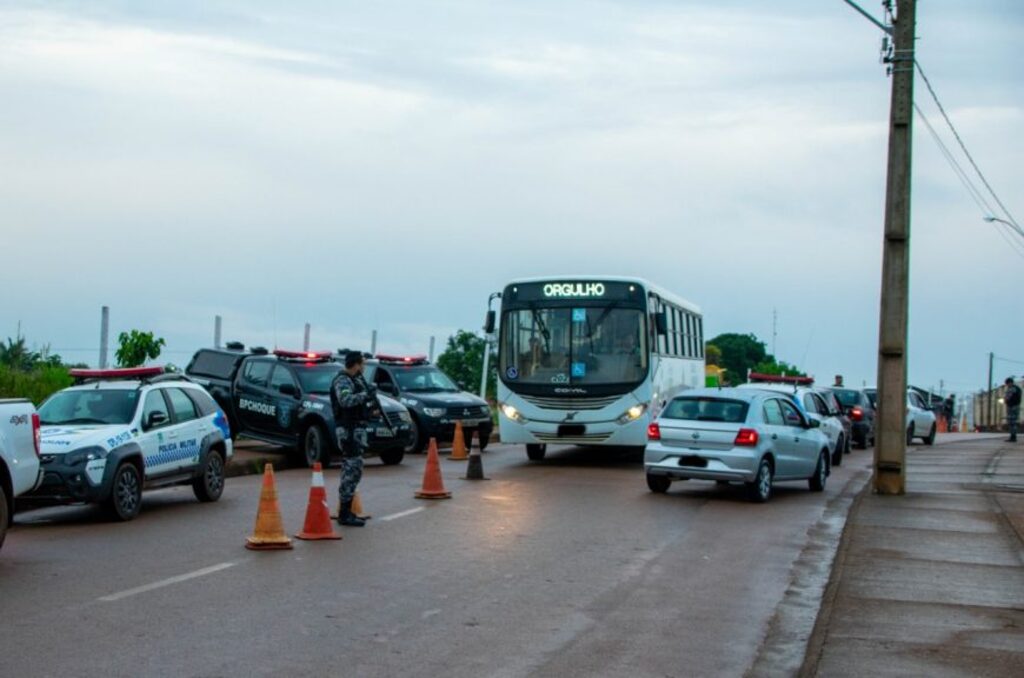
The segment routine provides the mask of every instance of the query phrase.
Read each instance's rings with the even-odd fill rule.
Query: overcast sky
[[[100,305],[111,306],[112,330],[151,329],[168,340],[167,360],[183,365],[196,347],[212,343],[214,314],[224,316],[224,338],[287,347],[301,345],[303,322],[312,322],[314,346],[368,345],[371,330],[378,329],[382,351],[425,351],[431,334],[441,341],[456,328],[479,329],[488,295],[516,276],[597,273],[645,276],[703,306],[709,337],[723,331],[753,332],[771,344],[773,307],[778,309],[778,356],[826,379],[841,371],[852,383],[875,382],[889,82],[878,60],[880,33],[839,0],[678,2],[484,1],[275,2],[210,0],[0,3],[0,221],[2,228],[0,335],[15,335],[19,321],[30,344],[48,344],[69,359],[97,361]],[[915,125],[910,381],[963,391],[983,386],[988,353],[1024,361],[1024,261],[980,214],[922,126]],[[1011,211],[1024,216],[1021,161],[1024,156],[1024,4],[1016,0],[931,0],[918,3],[919,58],[976,158]],[[917,101],[938,125],[937,111],[918,80]],[[996,376],[1024,373],[1024,365],[1001,362]]]

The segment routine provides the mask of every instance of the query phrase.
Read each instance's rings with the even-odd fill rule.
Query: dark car
[[[284,446],[294,447],[308,466],[320,461],[326,466],[339,452],[335,433],[336,427],[330,396],[331,382],[344,367],[331,352],[296,352],[255,348],[247,352],[242,345],[232,343],[225,349],[201,349],[194,356],[185,371],[188,376],[205,387],[228,415],[232,434]],[[380,409],[370,418],[369,451],[386,464],[399,464],[414,435],[412,420],[406,407],[385,395],[379,395]]]
[[[852,421],[852,440],[854,444],[863,449],[874,445],[875,437],[875,407],[873,399],[866,391],[833,386],[832,391]]]
[[[474,431],[479,434],[481,449],[485,449],[494,427],[490,408],[486,401],[473,394],[463,391],[442,371],[424,356],[396,356],[378,355],[366,362],[366,375],[381,391],[398,399],[410,412],[414,433],[406,449],[407,453],[421,451],[432,437],[443,443],[453,440],[457,421],[461,422],[467,442]]]

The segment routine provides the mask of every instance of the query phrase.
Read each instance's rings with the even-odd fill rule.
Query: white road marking
[[[222,563],[188,573],[172,577],[145,585],[111,594],[106,596],[101,597],[97,600],[104,602],[111,602],[123,599],[138,594],[143,593],[221,571],[234,566],[237,563]]]
[[[380,521],[385,522],[390,521],[417,513],[423,511],[425,507],[419,507],[407,510],[386,516],[379,519]]]

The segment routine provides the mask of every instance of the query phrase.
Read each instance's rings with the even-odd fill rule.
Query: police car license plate
[[[376,437],[389,438],[394,437],[394,433],[391,429],[384,427],[378,427],[376,430]]]

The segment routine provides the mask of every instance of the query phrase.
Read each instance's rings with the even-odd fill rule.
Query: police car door
[[[164,395],[163,389],[153,389],[148,392],[143,401],[143,410],[139,442],[144,458],[145,474],[147,478],[163,475],[174,471],[177,467],[173,453],[176,448],[176,435],[173,430],[175,425],[171,415],[171,409]]]
[[[273,432],[276,419],[275,399],[270,396],[269,389],[270,375],[275,362],[268,360],[247,360],[236,386],[236,411],[242,425],[242,429],[263,432]]]
[[[191,468],[198,464],[200,444],[212,425],[202,419],[192,399],[179,388],[170,387],[164,390],[170,405],[173,425],[166,431],[172,442],[172,469],[177,470]]]

